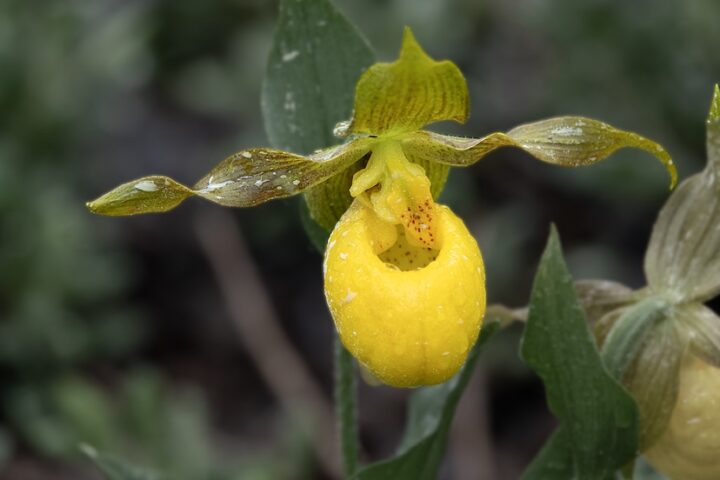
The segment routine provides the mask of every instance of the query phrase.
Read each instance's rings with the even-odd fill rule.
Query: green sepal
[[[709,300],[720,293],[720,257],[717,253],[720,248],[720,198],[720,91],[716,85],[715,93],[707,122],[707,148],[708,162],[704,170],[683,181],[662,208],[655,223],[646,253],[644,267],[649,286],[655,291],[668,296],[678,303]]]
[[[491,152],[502,147],[516,147],[522,149],[540,161],[564,167],[575,167],[592,165],[601,161],[619,149],[629,147],[642,149],[654,155],[666,168],[670,176],[670,189],[674,188],[677,181],[677,171],[672,159],[662,146],[635,133],[617,129],[603,122],[583,117],[568,116],[547,119],[519,126],[505,133],[496,132],[479,139],[443,135],[427,131],[421,131],[406,135],[403,139],[403,146],[408,156],[432,160],[452,166],[470,166]]]
[[[353,177],[355,173],[364,167],[364,161],[359,161],[322,183],[305,192],[304,199],[312,219],[325,229],[332,230],[337,222],[351,204],[353,199],[349,192]]]
[[[368,152],[375,139],[364,138],[316,152],[306,157],[275,149],[255,148],[236,153],[220,163],[190,189],[167,177],[157,176],[145,177],[122,185],[86,205],[94,213],[111,216],[121,216],[148,213],[164,212],[176,207],[185,199],[194,195],[224,206],[235,207],[250,207],[274,199],[287,197],[303,192],[336,175],[352,165]]]
[[[720,369],[720,317],[712,310],[704,305],[697,303],[691,303],[678,306],[675,311],[680,325],[680,330],[688,337],[690,350],[694,354],[706,362]]]
[[[660,322],[666,319],[669,313],[670,305],[665,299],[652,297],[644,300],[626,309],[611,328],[602,345],[602,358],[607,369],[615,378],[621,380],[627,368],[632,362],[649,337],[653,328]]]
[[[661,321],[652,328],[632,363],[627,368],[623,376],[623,383],[630,392],[638,405],[640,417],[639,451],[644,451],[651,447],[664,431],[670,419],[678,394],[680,370],[687,346],[687,338],[679,332],[677,327],[671,317],[666,321]]]
[[[331,231],[318,224],[312,217],[310,211],[306,202],[299,202],[300,216],[301,223],[313,247],[322,255],[325,250],[328,240]]]
[[[342,128],[344,134],[351,133],[377,135],[389,135],[417,130],[432,122],[451,120],[465,122],[469,114],[469,96],[466,81],[457,66],[449,61],[435,61],[422,49],[415,39],[409,27],[405,27],[399,59],[392,63],[378,63],[372,66],[360,77],[356,88],[353,119]]]
[[[627,305],[635,300],[635,294],[631,289],[619,283],[605,280],[580,280],[575,282],[575,290],[581,302],[590,326],[594,326],[596,322],[608,313],[621,307]]]

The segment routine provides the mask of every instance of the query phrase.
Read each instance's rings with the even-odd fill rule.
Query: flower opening
[[[407,387],[440,383],[451,377],[463,364],[479,333],[485,309],[485,283],[484,266],[479,248],[461,220],[445,206],[437,205],[439,231],[443,234],[436,250],[413,246],[397,227],[383,220],[362,202],[356,200],[332,232],[325,255],[324,272],[326,298],[341,339],[350,352],[381,381],[392,386]]]

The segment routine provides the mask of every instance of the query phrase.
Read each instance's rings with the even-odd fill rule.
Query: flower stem
[[[358,436],[356,399],[357,395],[357,382],[352,357],[342,344],[340,340],[336,335],[335,342],[335,391],[336,413],[339,420],[339,431],[341,446],[342,461],[345,478],[349,478],[354,475],[358,467]]]

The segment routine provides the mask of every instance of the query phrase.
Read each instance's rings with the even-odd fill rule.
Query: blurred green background
[[[4,0],[0,3],[0,478],[10,480],[99,479],[77,446],[81,443],[189,479],[266,479],[329,478],[306,431],[278,400],[273,381],[258,369],[263,338],[240,338],[193,224],[216,208],[195,200],[167,215],[120,219],[92,217],[83,204],[119,183],[147,174],[163,173],[190,184],[230,152],[265,144],[258,96],[277,12],[277,1],[245,0],[71,0],[60,2]],[[704,163],[704,120],[713,85],[719,78],[720,5],[717,1],[502,0],[336,0],[341,9],[364,32],[382,60],[392,60],[399,48],[402,26],[409,24],[432,57],[453,59],[467,76],[472,100],[471,120],[465,125],[440,125],[438,129],[474,137],[552,115],[576,114],[594,117],[662,142],[674,157],[683,178]],[[644,152],[622,151],[598,167],[566,171],[537,163],[522,153],[502,149],[471,169],[454,170],[443,197],[464,219],[482,246],[487,265],[490,302],[524,306],[550,221],[558,225],[571,269],[577,278],[607,278],[635,286],[642,285],[642,257],[652,223],[668,192],[664,170]],[[442,475],[446,478],[516,479],[553,427],[541,385],[517,359],[517,327],[495,338],[461,404]],[[259,289],[272,307],[272,320],[281,326],[326,400],[330,402],[332,322],[324,306],[319,257],[303,233],[296,199],[233,212],[251,253],[243,258],[257,273],[237,282],[236,289]],[[361,434],[367,460],[391,453],[403,427],[405,391],[362,385],[361,390]]]

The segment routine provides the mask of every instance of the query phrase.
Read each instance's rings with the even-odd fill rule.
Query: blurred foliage
[[[85,156],[102,133],[115,127],[118,102],[147,81],[152,65],[149,48],[151,12],[147,4],[86,1],[43,3],[10,0],[0,3],[0,389],[0,469],[13,455],[14,446],[27,446],[43,457],[79,462],[79,443],[86,442],[126,454],[191,478],[248,478],[239,471],[279,472],[281,468],[251,459],[246,467],[224,467],[214,449],[203,397],[197,392],[178,395],[163,377],[131,362],[119,381],[103,364],[132,361],[146,335],[142,313],[125,299],[136,274],[133,258],[110,240],[112,232],[97,228],[86,213],[79,191],[88,180]],[[290,445],[305,445],[300,438]],[[285,467],[298,465],[292,460]]]

